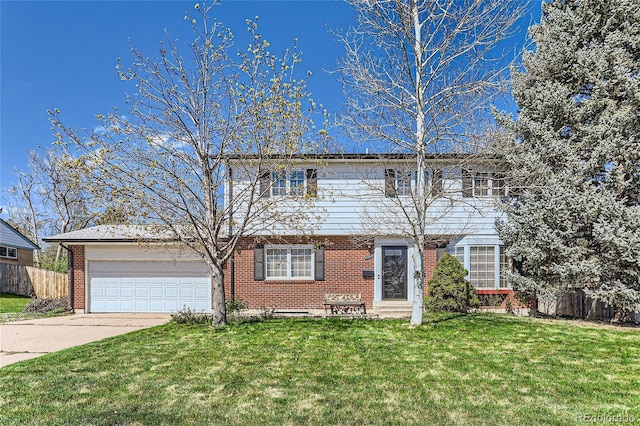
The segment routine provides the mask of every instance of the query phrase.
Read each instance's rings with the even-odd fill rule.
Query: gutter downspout
[[[69,306],[72,312],[74,310],[74,282],[73,251],[68,247],[63,245],[62,242],[59,242],[59,246],[67,250],[68,254],[68,263],[69,285]]]
[[[233,212],[231,206],[232,205],[231,201],[233,198],[233,172],[231,167],[228,167],[229,187],[229,237],[230,239],[233,231]],[[235,300],[235,252],[232,252],[230,259],[230,297],[232,301]]]

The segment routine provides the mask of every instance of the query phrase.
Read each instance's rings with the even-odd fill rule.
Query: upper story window
[[[464,197],[505,196],[505,178],[504,174],[495,172],[479,172],[468,170],[462,170],[462,193]]]
[[[12,247],[2,246],[0,246],[0,257],[4,258],[17,259],[18,255],[17,254],[17,249]]]
[[[416,187],[417,175],[417,171],[413,170],[399,169],[385,169],[385,195],[388,197],[409,196],[413,195]],[[436,195],[442,191],[442,170],[439,169],[433,170],[426,169],[425,172],[425,182],[427,186],[427,194]]]
[[[301,197],[306,195],[313,196],[317,196],[317,169],[295,169],[260,174],[260,193],[262,197],[279,196]]]

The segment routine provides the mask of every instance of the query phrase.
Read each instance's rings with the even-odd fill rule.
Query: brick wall
[[[33,267],[33,251],[24,249],[17,249],[17,259],[6,258],[4,257],[0,258],[0,262],[5,263],[11,264],[15,264]]]
[[[253,244],[264,244],[269,242],[247,238],[240,243],[235,256],[235,296],[249,303],[249,309],[272,308],[293,310],[300,309],[322,309],[324,292],[345,293],[361,293],[363,300],[368,308],[372,308],[374,296],[374,278],[363,278],[363,270],[374,270],[374,258],[364,259],[371,254],[366,247],[356,247],[351,238],[335,236],[318,239],[314,241],[305,240],[301,241],[291,238],[279,239],[273,244],[325,244],[325,281],[303,280],[273,280],[255,281],[253,267]],[[426,280],[431,279],[437,258],[435,248],[425,248],[425,258]],[[230,271],[228,266],[225,275],[225,294],[230,297]],[[409,280],[408,285],[412,285],[411,280],[412,274],[409,270]]]
[[[70,272],[73,267],[73,302],[72,307],[75,309],[85,309],[85,246],[81,245],[74,245],[69,246],[73,254],[73,265],[70,265]],[[71,261],[71,256],[68,260]]]

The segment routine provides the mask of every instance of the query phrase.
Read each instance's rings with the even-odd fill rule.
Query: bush
[[[228,317],[235,318],[241,316],[242,312],[248,308],[248,303],[240,298],[229,298],[226,302],[226,311]]]
[[[69,311],[69,300],[68,296],[64,296],[56,299],[52,298],[46,298],[40,299],[34,298],[27,304],[23,310],[23,313],[38,313],[42,314],[53,313],[63,313]]]
[[[460,312],[464,313],[468,312],[470,308],[479,306],[480,303],[475,290],[465,278],[468,272],[465,270],[457,259],[449,254],[444,254],[437,263],[432,279],[428,282],[428,295],[425,301],[427,309],[434,311]]]
[[[174,314],[171,315],[171,321],[177,324],[193,325],[200,324],[211,324],[213,320],[213,316],[211,314],[207,314],[203,312],[197,312],[189,307],[185,306]]]

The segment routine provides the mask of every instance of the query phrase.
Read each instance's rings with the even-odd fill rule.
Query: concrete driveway
[[[163,324],[170,320],[170,314],[77,314],[66,316],[4,323],[0,324],[0,367],[20,361],[40,356],[49,353],[141,329]]]

